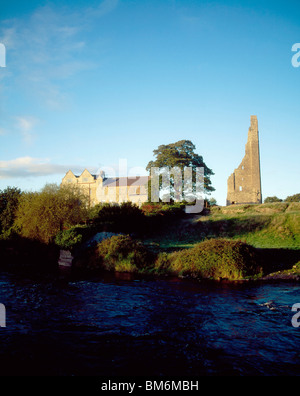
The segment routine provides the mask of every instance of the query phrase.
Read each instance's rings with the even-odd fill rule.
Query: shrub
[[[179,218],[184,215],[184,211],[185,203],[181,202],[175,203],[151,203],[147,202],[142,205],[141,209],[144,215],[145,221],[145,225],[144,229],[145,233],[152,234],[162,230],[163,227],[168,226]]]
[[[162,215],[163,211],[162,210],[162,204],[158,203],[153,203],[145,202],[141,207],[142,212],[147,216],[151,216]]]
[[[59,256],[59,249],[53,244],[46,244],[38,241],[22,237],[16,233],[12,233],[8,239],[0,238],[0,267],[6,270],[28,270],[33,269],[36,273],[42,271],[56,270]]]
[[[280,199],[276,196],[271,196],[273,197],[267,197],[264,199],[264,203],[271,203],[278,202],[282,202],[282,199]]]
[[[169,254],[165,252],[160,252],[156,258],[154,268],[156,272],[160,274],[167,273],[170,271],[170,266],[171,262],[170,258],[170,254]]]
[[[163,216],[174,215],[183,213],[183,210],[185,206],[185,203],[181,202],[171,203],[153,203],[145,202],[141,207],[142,212],[147,216]]]
[[[169,257],[170,262],[169,269],[173,273],[195,277],[217,279],[222,278],[226,278],[230,280],[236,280],[261,273],[261,269],[258,264],[258,259],[255,249],[245,243],[238,241],[232,241],[221,239],[211,239],[200,243],[189,249],[177,252],[171,253]]]
[[[68,250],[72,250],[77,247],[92,234],[92,230],[89,227],[85,226],[76,226],[69,229],[61,231],[56,235],[55,240],[55,244],[61,249]]]
[[[98,204],[90,210],[90,218],[91,222],[97,226],[97,227],[107,231],[118,232],[122,232],[126,233],[137,232],[141,230],[143,226],[144,215],[137,205],[130,202],[125,202],[119,205],[117,204],[104,203]]]
[[[77,266],[85,267],[91,269],[102,269],[110,271],[123,272],[139,272],[148,269],[153,260],[152,252],[151,254],[142,243],[134,239],[128,235],[117,235],[104,240],[84,253],[84,256],[81,256],[77,262]]]
[[[300,202],[300,193],[296,194],[295,194],[291,196],[288,196],[285,200],[285,202]]]
[[[299,271],[300,271],[300,261],[298,261],[293,267],[294,270]]]

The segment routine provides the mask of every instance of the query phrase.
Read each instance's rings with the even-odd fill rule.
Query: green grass
[[[216,207],[212,209],[210,215],[206,216],[198,216],[200,219],[190,217],[190,222],[182,222],[170,227],[166,227],[159,232],[147,238],[146,242],[159,250],[173,250],[192,247],[196,244],[206,239],[219,238],[223,238],[231,240],[241,240],[255,247],[260,248],[295,249],[300,249],[300,203],[272,203],[274,204],[251,205],[241,205],[225,207]]]
[[[289,204],[287,203],[275,203],[273,204],[251,205],[245,205],[240,208],[236,207],[231,207],[218,209],[214,209],[208,220],[207,228],[210,228],[214,237],[225,237],[235,240],[240,239],[253,246],[259,248],[283,248],[300,249],[300,204],[296,203]]]

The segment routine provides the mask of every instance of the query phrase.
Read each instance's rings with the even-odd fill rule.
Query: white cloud
[[[41,159],[28,156],[6,161],[0,161],[0,179],[24,178],[25,177],[34,177],[64,174],[70,169],[71,169],[75,172],[81,173],[83,169],[79,169],[78,166],[70,165],[53,164],[47,159]]]
[[[30,144],[32,143],[35,136],[33,132],[33,130],[38,121],[36,118],[29,116],[18,116],[20,117],[16,117],[17,123],[17,127],[21,133],[22,136],[25,143]]]

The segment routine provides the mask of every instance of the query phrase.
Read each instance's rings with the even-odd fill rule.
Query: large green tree
[[[80,223],[86,220],[88,212],[87,207],[87,197],[78,188],[71,186],[62,186],[60,187],[55,184],[48,184],[39,192],[33,192],[23,193],[20,199],[15,221],[15,228],[19,231],[22,236],[34,239],[47,243],[51,242],[57,233],[63,229]]]
[[[208,194],[215,190],[211,182],[211,177],[214,173],[205,163],[202,156],[195,152],[196,148],[194,144],[189,140],[180,140],[180,141],[166,145],[161,145],[153,151],[156,160],[148,162],[146,169],[150,172],[152,167],[163,168],[169,167],[170,169],[175,168],[179,168],[183,176],[185,168],[191,168],[193,172],[193,184],[195,187],[196,177],[196,168],[204,168],[204,193]],[[173,183],[173,197],[174,195],[174,180],[171,176],[171,189]]]

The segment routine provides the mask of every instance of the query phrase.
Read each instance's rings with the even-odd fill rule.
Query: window
[[[89,178],[85,177],[84,179],[83,177],[83,182],[88,182],[89,180]]]
[[[242,191],[242,186],[240,186],[239,189],[239,191]]]
[[[140,186],[132,186],[130,189],[130,195],[139,195],[140,193]]]

